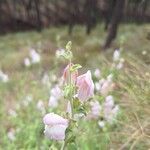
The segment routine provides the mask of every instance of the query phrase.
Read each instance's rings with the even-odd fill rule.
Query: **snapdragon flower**
[[[107,121],[111,123],[112,123],[115,118],[117,115],[119,110],[119,106],[114,104],[114,100],[112,96],[110,95],[108,96],[107,96],[103,105],[103,109],[104,117],[106,120]]]
[[[63,95],[62,91],[58,85],[57,84],[51,89],[50,94],[51,95],[58,99],[62,97]]]
[[[88,72],[84,74],[79,76],[77,79],[77,85],[78,89],[77,96],[81,102],[87,101],[88,99],[94,95],[94,85],[91,75],[91,71],[86,71]]]
[[[55,85],[51,90],[50,92],[49,105],[51,108],[56,108],[58,106],[58,102],[60,99],[61,97],[62,99],[63,94],[61,89],[60,89],[58,85]]]
[[[78,70],[77,70],[73,72],[70,71],[72,70],[70,70],[73,65],[71,62],[70,64],[68,64],[64,70],[63,75],[63,81],[68,84],[70,81],[70,79],[72,83],[73,82],[75,84],[77,80],[78,74]],[[71,76],[71,80],[70,78]]]
[[[98,101],[91,101],[90,103],[91,109],[87,117],[87,118],[92,119],[98,119],[100,115],[101,111],[101,106]]]
[[[45,125],[45,130],[44,132],[46,137],[53,140],[64,140],[65,138],[65,132],[68,126],[68,120],[58,115],[53,113],[48,113],[50,114],[46,114],[43,119],[43,121]]]
[[[107,79],[104,79],[100,80],[100,86],[101,84],[100,92],[103,96],[107,96],[110,91],[112,91],[113,87],[113,82],[112,81],[113,75],[111,74],[107,76]]]

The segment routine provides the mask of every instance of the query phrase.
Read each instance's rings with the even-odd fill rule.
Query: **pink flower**
[[[58,115],[53,113],[48,113],[50,114],[46,114],[43,119],[43,121],[45,125],[45,130],[44,132],[46,137],[50,138],[48,139],[59,140],[64,140],[65,138],[65,132],[68,126],[68,120]]]
[[[71,63],[69,64],[68,64],[64,70],[63,75],[63,79],[65,83],[69,83],[69,82],[70,78],[69,80],[70,76],[69,78],[70,74],[69,76],[70,72],[70,68],[74,65]],[[73,83],[77,83],[76,82],[78,75],[78,71],[73,71],[75,72],[71,72],[71,80]]]
[[[110,95],[105,98],[105,104],[104,102],[105,109],[107,107],[108,108],[112,108],[114,105],[114,101],[113,96]]]
[[[90,102],[91,108],[91,110],[87,117],[90,119],[98,119],[100,115],[101,110],[101,106],[98,101],[94,101],[96,102]]]
[[[104,113],[103,111],[104,115],[104,117],[108,122],[112,123],[113,119],[114,120],[118,113],[119,109],[118,105],[116,105],[114,104],[114,100],[112,96],[110,95],[106,97],[103,107],[105,107],[103,109]]]
[[[91,72],[90,71],[86,71],[88,72],[82,75],[77,78],[77,85],[78,89],[77,96],[79,99],[79,100],[83,102],[88,100],[88,99],[94,95],[94,84],[91,76]]]
[[[56,108],[58,105],[58,103],[60,99],[63,95],[63,94],[59,86],[57,85],[55,85],[51,90],[50,92],[49,105],[51,108]]]
[[[58,105],[58,99],[56,97],[52,96],[50,96],[48,105],[52,108],[56,108]]]
[[[107,78],[108,79],[103,79],[100,81],[100,85],[101,85],[100,91],[103,96],[107,96],[109,92],[113,90],[113,84],[112,79],[113,77],[111,73]]]
[[[50,94],[50,95],[56,98],[56,99],[60,99],[63,95],[61,90],[59,86],[57,85],[56,85],[51,89]]]
[[[99,69],[97,68],[94,73],[94,75],[96,78],[100,78],[101,73]]]

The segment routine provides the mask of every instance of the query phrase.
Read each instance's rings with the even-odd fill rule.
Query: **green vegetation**
[[[104,150],[111,149],[118,149],[126,146],[126,149],[145,150],[150,147],[150,68],[150,52],[149,41],[147,38],[147,33],[150,28],[148,24],[142,25],[121,25],[119,31],[119,35],[110,49],[105,52],[100,48],[104,41],[106,35],[101,24],[95,28],[89,36],[85,35],[85,29],[79,26],[75,27],[72,37],[68,36],[67,27],[45,29],[41,33],[33,32],[18,33],[5,35],[0,37],[0,68],[9,75],[10,81],[7,83],[0,83],[0,149],[10,150],[19,149],[31,150],[32,149],[50,149],[51,141],[45,138],[43,133],[44,127],[41,113],[37,108],[37,103],[39,100],[43,100],[48,112],[51,108],[48,108],[49,90],[46,86],[41,83],[44,72],[47,72],[51,78],[53,74],[55,74],[60,77],[65,64],[56,60],[55,55],[55,50],[59,47],[64,47],[67,42],[71,40],[73,44],[73,50],[75,54],[75,62],[79,63],[83,66],[93,69],[99,68],[105,73],[111,67],[113,50],[123,41],[123,55],[125,59],[125,64],[118,77],[117,82],[117,87],[115,93],[117,102],[120,106],[121,110],[121,114],[117,123],[110,130],[108,129],[107,134],[101,132],[92,126],[97,125],[92,122],[87,124],[81,123],[85,130],[79,134],[78,143],[80,149],[87,150],[96,150],[100,149]],[[41,63],[27,68],[24,65],[24,59],[28,54],[28,49],[31,47],[37,49],[41,56]],[[8,137],[8,132],[13,129],[16,129],[15,139],[12,143]],[[33,100],[27,107],[23,102],[26,96],[32,95]],[[15,110],[17,114],[17,116],[10,115],[10,109]]]

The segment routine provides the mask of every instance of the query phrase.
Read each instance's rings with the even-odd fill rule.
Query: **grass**
[[[125,59],[125,68],[121,71],[117,80],[117,88],[114,93],[117,102],[121,108],[121,115],[116,125],[108,129],[107,133],[100,132],[96,127],[96,123],[90,123],[86,124],[82,121],[81,125],[84,129],[83,133],[78,138],[78,146],[82,149],[89,150],[93,149],[96,150],[100,149],[104,150],[111,149],[116,149],[145,150],[150,148],[150,100],[150,54],[149,41],[146,37],[149,29],[149,24],[139,25],[132,24],[128,25],[121,25],[118,36],[110,49],[106,52],[102,51],[100,47],[104,41],[106,34],[103,30],[103,25],[98,25],[88,37],[85,33],[84,28],[79,26],[75,27],[72,37],[67,34],[67,27],[53,28],[43,30],[41,33],[33,32],[18,33],[5,35],[0,37],[0,68],[9,75],[10,81],[5,84],[0,82],[0,149],[12,150],[13,149],[23,149],[27,150],[36,149],[49,149],[51,142],[44,137],[43,132],[44,126],[42,123],[42,115],[36,107],[38,100],[43,100],[46,107],[47,107],[47,111],[50,111],[48,107],[49,89],[42,84],[41,80],[44,72],[48,72],[51,78],[53,73],[60,77],[65,63],[63,62],[58,62],[54,56],[57,47],[64,47],[67,41],[71,40],[73,43],[73,49],[75,56],[75,62],[80,64],[85,67],[83,70],[100,68],[104,74],[108,72],[112,62],[112,57],[113,49],[119,46],[120,40],[124,38],[123,50],[124,48],[123,55]],[[31,47],[36,48],[40,52],[42,59],[41,64],[26,69],[23,64],[23,60],[28,54],[28,48]],[[16,140],[12,142],[8,138],[7,133],[12,129],[16,129]],[[27,95],[32,95],[33,100],[28,107],[24,106],[23,101]],[[16,110],[17,116],[13,117],[8,113],[10,109]],[[142,55],[142,51],[147,51],[147,55]],[[59,147],[56,142],[54,146]]]

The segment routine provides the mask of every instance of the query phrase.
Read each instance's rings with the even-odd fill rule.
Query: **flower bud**
[[[88,99],[94,95],[94,84],[91,76],[91,72],[90,71],[86,71],[88,72],[82,75],[77,78],[77,85],[78,89],[77,96],[79,99],[79,100],[83,102],[88,100]]]
[[[73,72],[70,71],[70,70],[73,65],[71,62],[70,64],[68,64],[64,70],[63,75],[63,81],[68,84],[69,84],[70,80],[70,76],[71,77],[71,79],[72,83],[76,83],[77,78],[78,74],[78,71],[77,70]],[[71,74],[72,75],[70,75],[70,74]]]
[[[59,140],[64,140],[65,138],[65,132],[68,126],[68,120],[58,115],[53,113],[48,113],[50,114],[46,114],[43,119],[43,121],[45,125],[45,130],[44,132],[46,137],[50,138],[48,139]]]

